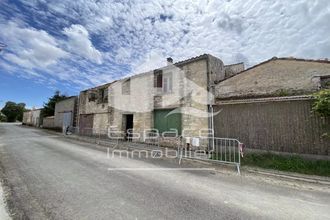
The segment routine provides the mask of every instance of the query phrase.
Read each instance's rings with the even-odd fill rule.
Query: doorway
[[[132,141],[132,137],[133,133],[132,135],[133,123],[133,118],[134,120],[133,114],[126,114],[125,116],[124,114],[125,128],[125,134],[126,140],[131,141]]]

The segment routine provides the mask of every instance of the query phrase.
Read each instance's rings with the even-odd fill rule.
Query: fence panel
[[[185,137],[187,138],[182,138],[182,142],[178,145],[179,159],[180,164],[183,157],[187,158],[203,160],[222,163],[227,164],[236,165],[238,173],[240,173],[240,158],[242,154],[243,145],[240,141],[236,139],[226,138],[217,138],[219,137],[211,138],[189,138]]]

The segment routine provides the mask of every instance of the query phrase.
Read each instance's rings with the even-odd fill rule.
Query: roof
[[[270,59],[260,63],[256,65],[246,69],[247,70],[245,70],[241,72],[245,72],[247,71],[255,68],[264,64],[268,63],[272,61],[280,60],[291,61],[307,62],[311,62],[324,63],[330,64],[330,61],[326,60],[319,60],[305,59],[289,57],[284,57],[280,58],[274,57]]]
[[[109,83],[106,83],[98,86],[86,89],[80,92],[85,92],[89,90],[99,89],[110,85],[116,82],[118,80],[115,80]]]
[[[79,96],[68,96],[70,97],[65,97],[65,98],[61,100],[62,101],[73,98],[77,98]],[[60,102],[61,101],[59,101],[59,102]]]
[[[310,62],[325,63],[326,63],[330,64],[330,60],[329,62],[328,58],[322,59],[324,60],[320,59],[315,60],[311,59],[304,59],[300,58],[288,57],[276,58],[278,57],[274,57],[270,60],[286,60],[295,61]]]
[[[210,56],[213,56],[209,54],[204,54],[194,57],[181,61],[174,63],[173,65],[179,66],[189,63],[201,60],[206,59]]]
[[[40,111],[44,108],[34,108],[30,109],[26,109],[23,113],[28,112],[37,111],[41,110]]]
[[[306,59],[290,57],[280,57],[282,58],[275,57],[270,58],[272,59],[267,60],[255,65],[244,70],[232,76],[228,77],[227,78],[217,82],[218,83],[219,83],[230,78],[237,76],[242,73],[249,71],[252,69],[256,68],[260,66],[268,63],[274,61],[278,60],[291,61],[306,62],[310,62],[323,63],[330,64],[330,61],[326,58],[323,60],[320,59],[316,60],[310,59]],[[227,66],[231,66],[229,65],[224,65]],[[235,65],[237,64],[233,64],[231,65]]]
[[[61,100],[56,102],[56,104],[61,102],[64,101],[75,98],[75,99],[79,97],[77,96],[68,96],[70,97],[65,97],[65,98]]]
[[[288,96],[276,97],[258,98],[240,99],[229,100],[225,100],[217,99],[216,104],[219,105],[237,104],[262,102],[266,102],[285,101],[291,101],[304,100],[308,100],[313,99],[313,96],[311,95],[302,95],[298,96]]]
[[[244,62],[241,62],[232,64],[224,65],[226,67],[234,66],[244,64]]]

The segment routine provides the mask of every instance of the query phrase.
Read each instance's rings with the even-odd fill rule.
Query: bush
[[[322,117],[329,117],[330,115],[330,89],[324,89],[314,94],[315,100],[313,104],[312,111]]]
[[[320,91],[319,92],[314,94],[315,100],[312,107],[312,111],[318,115],[322,117],[327,118],[330,116],[330,91],[329,89],[325,89]],[[329,124],[326,124],[325,127],[326,132],[322,134],[322,138],[326,138],[326,139],[330,138],[330,128]]]
[[[7,122],[7,117],[3,114],[0,112],[0,122]]]

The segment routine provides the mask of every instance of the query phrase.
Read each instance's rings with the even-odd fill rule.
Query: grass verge
[[[264,154],[248,153],[243,156],[245,157],[240,159],[243,166],[245,165],[263,168],[268,169],[272,169],[282,171],[294,172],[304,174],[324,176],[330,177],[330,161],[326,160],[309,160],[302,158],[298,156],[285,156],[277,155],[269,153]]]

